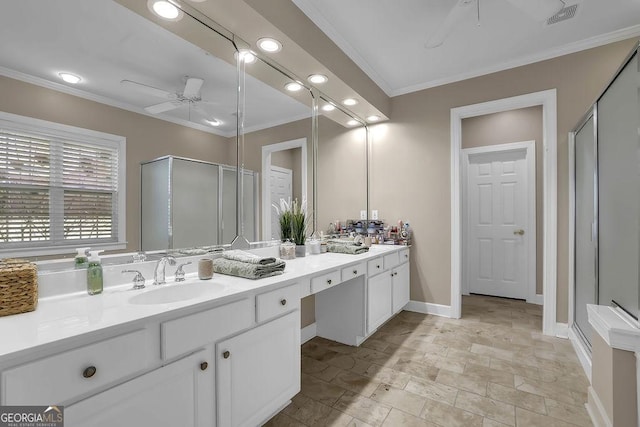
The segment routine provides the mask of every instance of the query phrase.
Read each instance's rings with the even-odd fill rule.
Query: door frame
[[[462,267],[462,295],[469,295],[470,291],[468,272],[468,245],[465,241],[468,237],[467,217],[468,213],[468,177],[469,159],[471,155],[494,153],[504,153],[524,150],[527,167],[527,198],[529,202],[528,220],[526,225],[527,231],[530,235],[527,248],[529,255],[527,262],[528,273],[526,278],[527,284],[527,291],[526,302],[541,305],[542,301],[542,295],[536,295],[536,239],[536,185],[535,140],[462,149],[462,210],[463,219],[462,226]]]
[[[262,228],[261,233],[263,241],[269,241],[271,233],[271,207],[272,203],[271,198],[269,178],[269,173],[271,166],[271,158],[273,153],[290,149],[301,148],[301,195],[303,200],[307,200],[307,138],[296,139],[268,145],[262,146],[262,201],[261,205],[262,215]]]
[[[451,153],[451,312],[451,317],[460,319],[462,302],[461,283],[462,247],[461,236],[462,232],[461,191],[461,157],[462,119],[466,118],[541,105],[543,109],[543,196],[544,203],[543,224],[543,334],[554,336],[558,333],[563,333],[561,325],[556,325],[557,283],[557,136],[557,89],[550,89],[544,91],[454,108],[450,111]]]

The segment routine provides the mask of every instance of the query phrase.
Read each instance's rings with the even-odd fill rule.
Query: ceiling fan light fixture
[[[61,72],[57,74],[59,75],[59,77],[64,81],[71,84],[76,84],[83,80],[82,79],[81,77],[70,73],[65,72]]]
[[[358,100],[354,98],[347,98],[342,101],[343,105],[348,106],[353,106],[358,104]]]
[[[164,0],[149,0],[148,6],[153,13],[162,18],[167,20],[176,21],[182,18],[183,15],[181,10],[173,4],[168,1]]]
[[[310,83],[317,84],[322,84],[327,82],[329,78],[325,75],[321,74],[313,74],[308,76],[308,80]]]
[[[277,40],[269,37],[266,37],[258,39],[257,44],[260,49],[266,52],[270,53],[274,53],[278,52],[282,50],[282,43]]]
[[[285,88],[287,91],[294,92],[300,91],[303,87],[300,83],[296,82],[290,82],[285,85]]]

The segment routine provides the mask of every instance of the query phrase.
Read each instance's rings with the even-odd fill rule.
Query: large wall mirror
[[[230,244],[238,233],[251,242],[280,239],[273,205],[281,198],[307,199],[311,211],[313,183],[312,114],[314,102],[319,107],[318,132],[318,197],[317,220],[319,230],[326,230],[330,222],[360,218],[360,210],[366,210],[366,139],[362,123],[336,107],[331,112],[321,107],[332,104],[304,86],[290,91],[294,76],[263,60],[246,61],[237,39],[204,17],[182,12],[177,21],[165,22],[151,12],[143,0],[58,0],[54,2],[24,0],[7,2],[0,18],[1,86],[0,111],[126,137],[126,251],[173,249]],[[62,71],[81,77],[76,85],[61,80]],[[241,189],[239,205],[236,200],[236,187]],[[237,175],[242,177],[241,186],[236,183]],[[238,104],[239,84],[242,98]]]

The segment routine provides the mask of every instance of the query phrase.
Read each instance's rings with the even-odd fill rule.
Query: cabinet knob
[[[332,284],[332,280],[330,279],[328,279],[327,282],[330,286]]]
[[[356,275],[358,274],[358,270],[353,270],[353,274]]]
[[[380,267],[380,265],[376,265],[376,268],[379,269]]]
[[[286,299],[282,299],[280,302],[282,306],[285,306],[287,304],[287,300]]]
[[[391,273],[390,276],[393,277],[394,275],[394,273]]]
[[[223,353],[223,357],[224,359],[228,359],[230,356],[230,352],[228,351],[224,351]]]
[[[200,364],[200,368],[203,372],[204,371],[208,368],[208,362],[205,361]]]
[[[406,257],[404,258],[408,258],[408,254],[403,255]]]
[[[86,378],[90,378],[94,376],[96,374],[97,370],[95,366],[90,366],[86,368],[85,368],[83,372],[83,377]]]

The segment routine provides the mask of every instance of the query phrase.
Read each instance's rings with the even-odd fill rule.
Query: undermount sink
[[[178,284],[164,285],[158,285],[156,289],[145,291],[132,296],[129,300],[130,303],[142,305],[165,304],[193,299],[207,294],[212,295],[221,293],[225,290],[226,286],[219,284],[209,282],[205,283]]]

